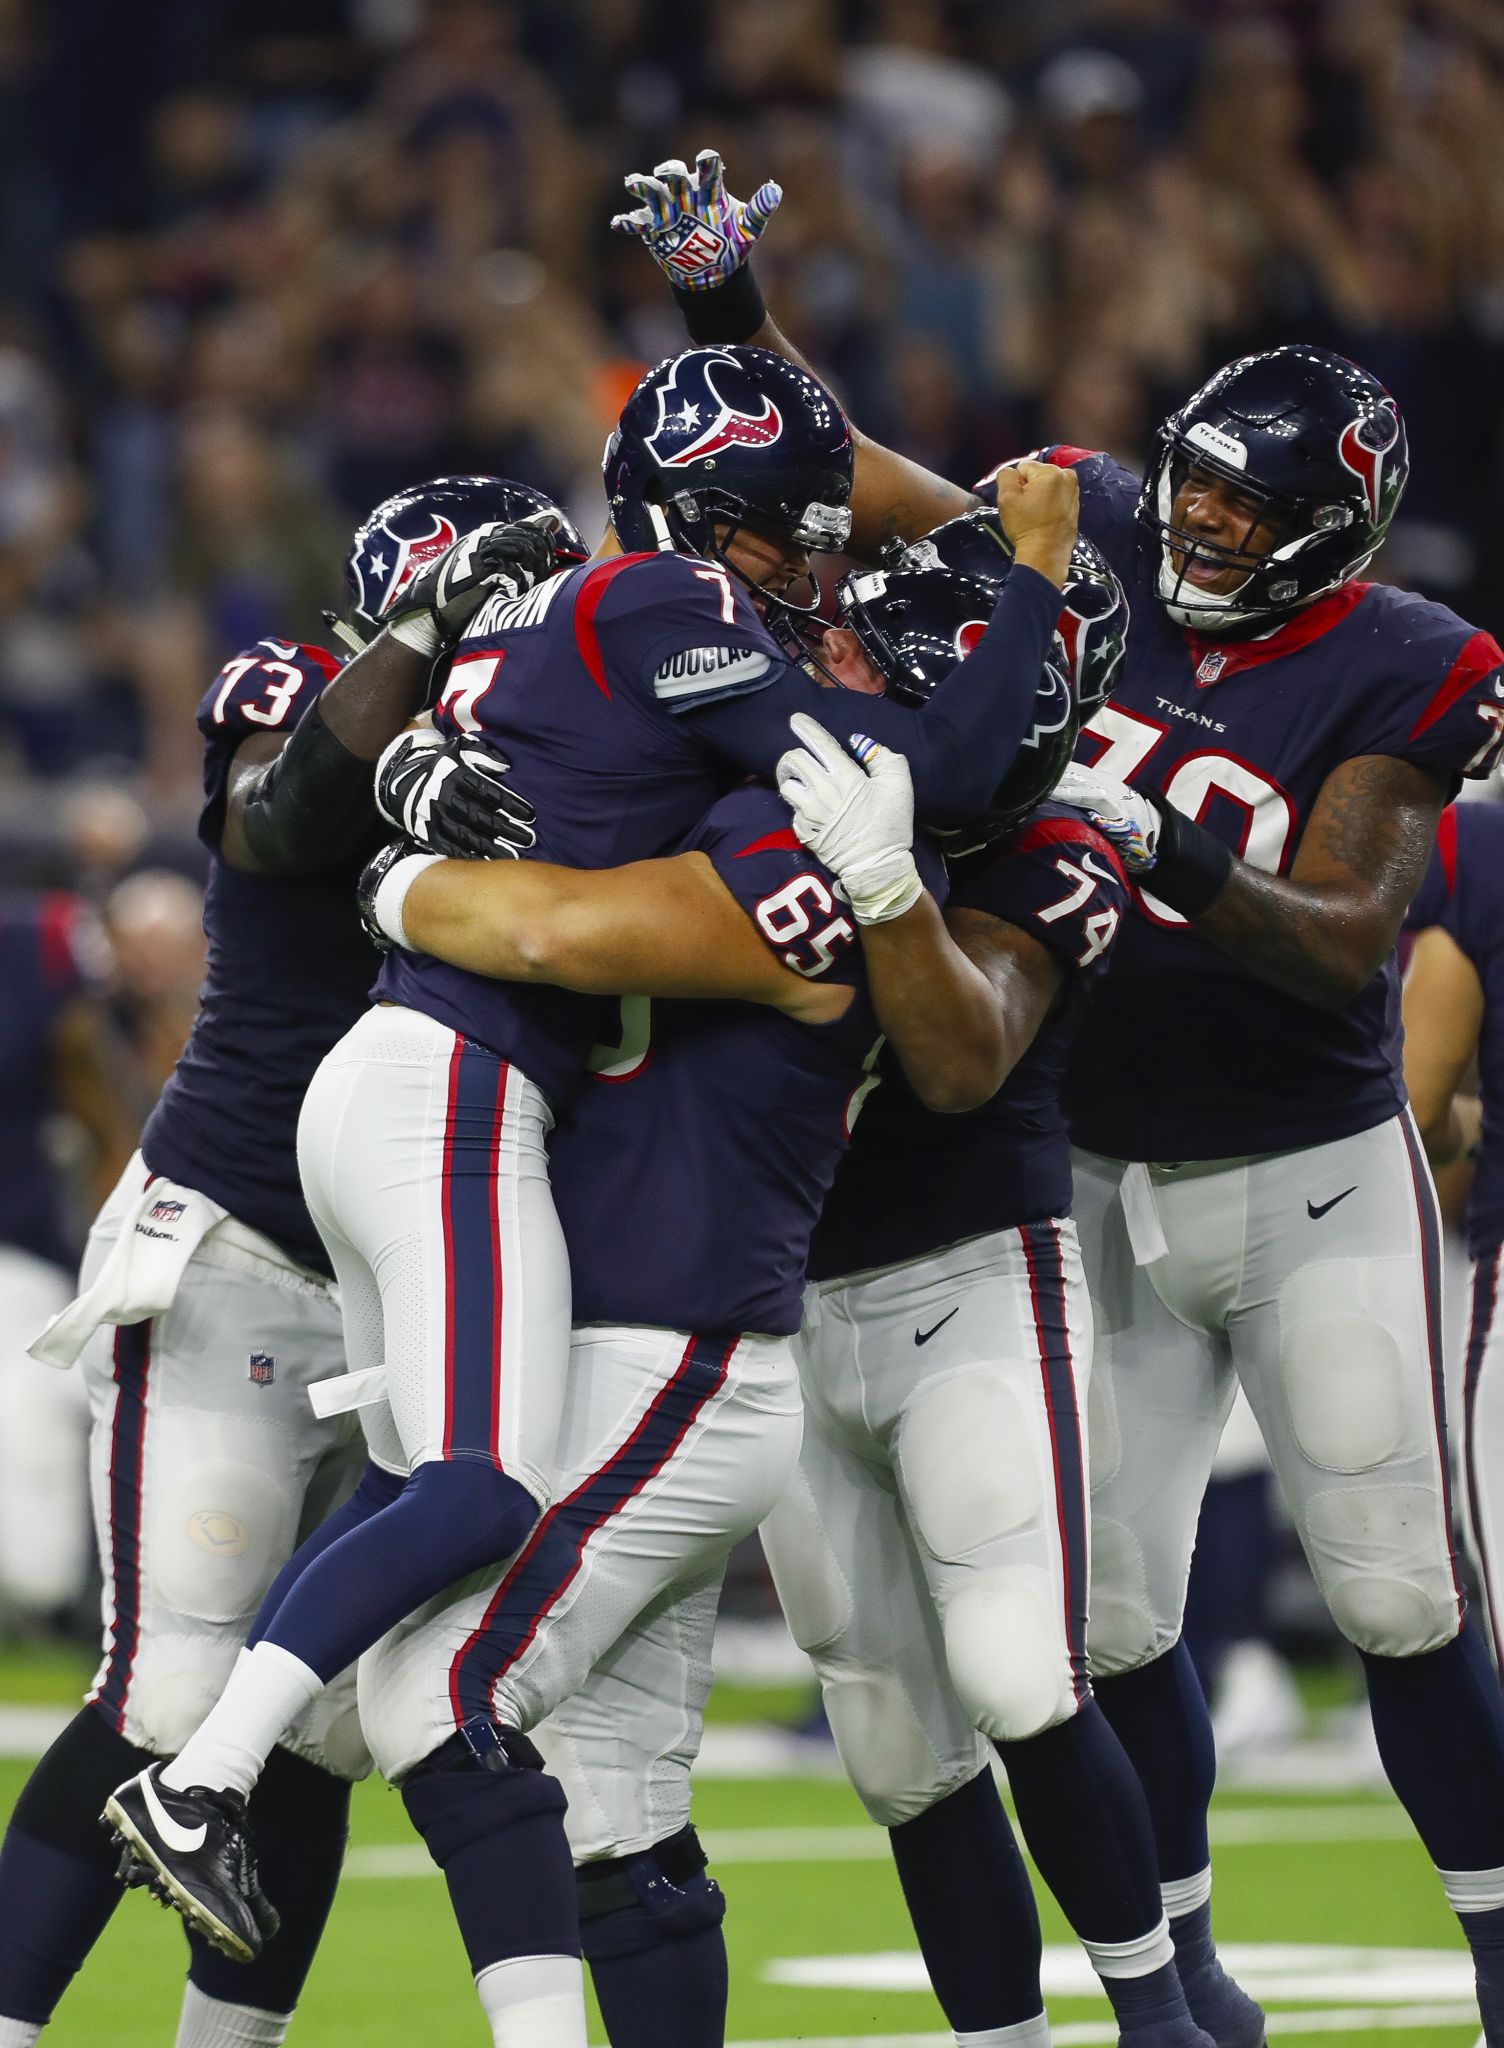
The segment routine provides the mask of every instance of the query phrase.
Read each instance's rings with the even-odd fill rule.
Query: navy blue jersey
[[[859,992],[842,1018],[824,1026],[803,1025],[764,1005],[717,1002],[623,1002],[620,1043],[595,1052],[594,1071],[553,1140],[551,1174],[571,1259],[575,1321],[782,1334],[798,1329],[810,1237],[858,1108],[870,1089],[880,1037],[866,994],[861,941],[827,871],[797,842],[784,803],[767,788],[744,787],[722,798],[686,840],[684,850],[702,850],[779,959],[807,976],[848,985]],[[926,882],[943,897],[941,863],[926,851],[920,855]]]
[[[55,1170],[46,1150],[44,1125],[58,1105],[54,1077],[54,1036],[59,1013],[89,987],[92,925],[78,900],[64,893],[0,892],[0,1242],[64,1266],[71,1263]]]
[[[1262,638],[1215,644],[1174,624],[1155,595],[1156,562],[1134,525],[1140,480],[1107,457],[1068,447],[1045,453],[1074,467],[1081,486],[1081,530],[1106,553],[1130,594],[1133,623],[1115,691],[1084,728],[1077,756],[1119,780],[1163,792],[1256,867],[1287,874],[1323,782],[1341,763],[1361,755],[1393,756],[1431,769],[1449,782],[1490,771],[1504,731],[1504,652],[1443,606],[1385,585],[1349,582]],[[1307,1005],[1243,968],[1145,890],[1119,947],[1113,971],[1079,1032],[1068,1075],[1067,1104],[1076,1143],[1116,1158],[1178,1161],[1230,1157],[1319,1144],[1375,1126],[1402,1107],[1398,974],[1393,958],[1354,1000],[1334,1010]]]
[[[218,857],[231,760],[242,741],[253,734],[293,729],[338,670],[337,659],[320,648],[265,640],[227,664],[199,704],[198,723],[205,740],[205,800],[198,831],[214,857],[204,901],[208,959],[200,1009],[186,1047],[142,1136],[143,1153],[151,1170],[196,1188],[311,1268],[329,1272],[327,1255],[302,1197],[296,1158],[296,1123],[307,1086],[321,1059],[367,1007],[378,958],[363,933],[355,908],[355,881],[369,849],[325,872],[299,877],[264,876],[232,868]]]
[[[608,559],[551,579],[520,599],[494,601],[480,611],[454,658],[435,716],[441,730],[483,734],[511,763],[512,779],[540,814],[536,858],[592,870],[675,851],[719,796],[751,772],[770,778],[777,759],[793,743],[788,720],[795,709],[846,722],[907,751],[921,793],[951,761],[975,773],[975,755],[987,752],[967,720],[1000,726],[1001,677],[1028,678],[1030,702],[1059,606],[1059,592],[1029,570],[1010,577],[995,621],[969,658],[959,697],[946,681],[923,712],[863,696],[858,718],[843,693],[827,691],[784,657],[739,585],[719,566],[674,554],[635,554]],[[435,1017],[515,1063],[562,1108],[581,1074],[599,1023],[595,1005],[558,991],[510,987],[423,957],[394,952],[384,965],[379,993]]]
[[[824,1279],[923,1257],[965,1239],[1071,1212],[1069,1140],[1060,1091],[1071,1039],[1130,910],[1129,886],[1115,852],[1077,812],[1047,804],[1004,841],[952,875],[950,904],[984,911],[1038,939],[1067,968],[1068,979],[1028,1050],[991,1101],[963,1116],[929,1112],[911,1090],[890,1053],[882,1058],[883,1081],[838,1172],[811,1250],[810,1277]]]
[[[1435,853],[1410,915],[1410,926],[1441,925],[1476,969],[1483,991],[1483,1013],[1477,1058],[1482,1117],[1482,1134],[1467,1206],[1466,1226],[1470,1255],[1479,1259],[1504,1241],[1504,808],[1488,802],[1450,806],[1441,816]]]

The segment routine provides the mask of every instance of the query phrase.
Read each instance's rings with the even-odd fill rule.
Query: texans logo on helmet
[[[965,622],[958,628],[955,638],[955,646],[958,659],[963,660],[972,653],[985,631],[989,621],[978,619]]]
[[[645,443],[662,467],[684,467],[730,446],[767,447],[781,438],[784,423],[779,411],[767,394],[761,394],[761,410],[755,414],[726,400],[716,386],[714,374],[715,359],[699,351],[676,364],[672,375],[657,393],[658,421]],[[726,369],[739,379],[744,374],[732,358],[720,358]],[[687,437],[679,447],[665,446],[681,436]]]
[[[1072,715],[1073,695],[1067,676],[1054,661],[1047,661],[1035,701],[1035,715],[1032,729],[1021,742],[1021,747],[1038,748],[1042,741],[1063,730]]]
[[[389,530],[387,537],[392,540],[395,550],[391,579],[376,610],[378,617],[387,610],[396,596],[412,579],[421,568],[451,547],[459,536],[453,522],[439,513],[433,513],[434,529],[431,534],[412,539],[392,535]],[[388,565],[380,550],[372,549],[368,557],[371,569],[378,575],[386,575]]]
[[[1377,524],[1382,516],[1382,480],[1385,457],[1398,441],[1400,430],[1398,412],[1393,400],[1386,398],[1376,410],[1362,413],[1344,427],[1338,441],[1338,454],[1345,468],[1357,476],[1363,484],[1372,520]]]

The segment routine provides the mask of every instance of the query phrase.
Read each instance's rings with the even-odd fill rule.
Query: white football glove
[[[774,181],[766,181],[747,202],[738,201],[724,189],[722,160],[715,150],[701,150],[692,173],[681,159],[671,159],[657,165],[651,175],[632,174],[624,181],[629,192],[642,204],[611,219],[613,230],[639,237],[671,284],[690,291],[710,290],[722,284],[746,262],[752,247],[781,202],[783,189]]]
[[[850,752],[813,718],[797,712],[789,723],[803,745],[782,755],[775,771],[779,792],[792,810],[797,837],[835,874],[859,924],[882,923],[903,914],[917,901],[923,886],[913,858],[914,798],[907,759],[858,733],[851,736]]]
[[[1156,864],[1163,821],[1157,808],[1148,798],[1127,785],[1074,762],[1068,766],[1050,794],[1050,799],[1082,811],[1115,849],[1129,874],[1147,874]]]

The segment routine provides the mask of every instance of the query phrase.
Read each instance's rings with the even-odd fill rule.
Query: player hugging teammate
[[[815,1659],[842,1759],[891,1846],[929,1973],[959,2042],[1045,2044],[1034,1902],[987,1766],[1002,1754],[1032,1854],[1091,1957],[1132,2048],[1257,2048],[1264,2017],[1220,1968],[1210,1934],[1210,1728],[1178,1631],[1200,1492],[1236,1382],[1246,1387],[1332,1614],[1361,1651],[1382,1755],[1473,1946],[1486,2038],[1504,2048],[1504,1716],[1492,1667],[1457,1592],[1446,1481],[1434,1195],[1398,1074],[1393,942],[1450,791],[1500,750],[1499,648],[1437,606],[1356,580],[1391,519],[1407,473],[1402,422],[1373,378],[1322,351],[1288,347],[1229,366],[1167,422],[1146,482],[1079,448],[997,469],[979,501],[851,433],[835,402],[767,319],[745,258],[779,199],[731,200],[713,156],[636,181],[638,232],[674,283],[696,345],[642,380],[606,450],[613,539],[588,561],[536,500],[377,518],[356,552],[388,627],[348,666],[275,642],[229,665],[204,703],[222,963],[177,1092],[97,1236],[85,1294],[48,1341],[96,1345],[109,1590],[101,1686],[16,1812],[0,1873],[0,2048],[26,2048],[109,1913],[113,1884],[84,1822],[105,1804],[131,1881],[150,1881],[239,1972],[198,1951],[182,2048],[213,2048],[231,2003],[279,2042],[331,1894],[344,1813],[322,1732],[342,1727],[338,1682],[357,1663],[360,1730],[443,1871],[493,2038],[507,2048],[583,2048],[585,1956],[616,2048],[716,2048],[725,2030],[724,1906],[689,1819],[723,1559],[760,1521],[793,1630]],[[141,1574],[162,1484],[190,1500],[171,1438],[213,1445],[197,1412],[217,1418],[259,1571],[243,1565],[232,1625],[180,1559]],[[298,1399],[270,1435],[205,1302],[234,1286],[290,1325],[246,1362],[256,1396],[293,1355]],[[358,1414],[366,1471],[333,1516],[266,1516],[275,1455],[348,1461]],[[817,551],[856,555],[828,627],[792,595]],[[360,876],[361,914],[386,956],[368,1009],[353,880],[377,840],[371,782],[401,834]],[[151,1644],[183,1631],[192,1651],[141,1684]]]

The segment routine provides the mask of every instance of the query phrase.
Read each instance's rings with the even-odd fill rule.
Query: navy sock
[[[1104,1977],[1102,1981],[1123,2039],[1152,2034],[1156,2040],[1211,2045],[1209,2037],[1199,2032],[1191,2019],[1174,1963],[1169,1961],[1146,1975],[1130,1977]]]
[[[580,1938],[612,2048],[723,2048],[729,1975],[723,1933],[724,1895],[705,1871],[705,1860],[692,1827],[645,1853],[585,1866],[577,1872]]]
[[[537,1503],[519,1483],[480,1459],[425,1462],[408,1478],[396,1499],[341,1535],[299,1569],[270,1619],[257,1618],[258,1636],[291,1652],[327,1683],[415,1608],[467,1574],[507,1559],[521,1546],[538,1515]]]
[[[954,2032],[983,2032],[1026,2021],[1043,2011],[1039,1972],[1041,1937],[1031,1884],[989,1769],[932,1806],[926,1812],[889,1830],[895,1866],[934,1993]]]
[[[1195,1877],[1211,1862],[1206,1818],[1216,1777],[1215,1748],[1209,1713],[1189,1652],[1181,1642],[1168,1652],[1135,1670],[1092,1682],[1097,1702],[1125,1751],[1145,1795],[1154,1831],[1161,1881],[1167,1883]]]
[[[541,1769],[541,1759],[523,1737],[506,1737],[510,1763],[497,1754],[498,1769],[481,1768],[458,1735],[403,1784],[402,1796],[409,1815],[444,1876],[473,1974],[513,1957],[580,1954],[575,1873],[562,1823],[566,1805],[562,1787]]]
[[[262,1601],[257,1619],[247,1639],[247,1647],[254,1647],[294,1582],[311,1563],[341,1537],[365,1523],[381,1509],[395,1503],[404,1488],[405,1476],[388,1472],[368,1461],[355,1491],[309,1535],[275,1577]]]
[[[1469,1619],[1455,1639],[1437,1651],[1405,1659],[1361,1654],[1377,1745],[1392,1787],[1406,1809],[1435,1865],[1456,1873],[1504,1867],[1504,1700],[1481,1634]]]
[[[1163,1913],[1154,1836],[1144,1795],[1125,1751],[1099,1708],[1089,1700],[1071,1719],[1026,1740],[996,1744],[1006,1768],[1022,1834],[1041,1874],[1078,1936],[1092,1943],[1113,1944],[1134,1940],[1160,1926]]]
[[[105,1800],[118,1784],[157,1760],[112,1730],[96,1707],[84,1706],[38,1762],[16,1803],[0,1849],[0,2015],[36,2025],[45,2023],[103,1931],[123,1893],[115,1875],[118,1855],[99,1819]]]
[[[190,1933],[192,1982],[209,1998],[272,2013],[289,2013],[296,2007],[333,1904],[346,1846],[351,1788],[349,1783],[278,1747],[272,1753],[250,1799],[249,1815],[255,1838],[261,1883],[281,1914],[281,1927],[256,1961],[248,1965],[233,1962]]]

